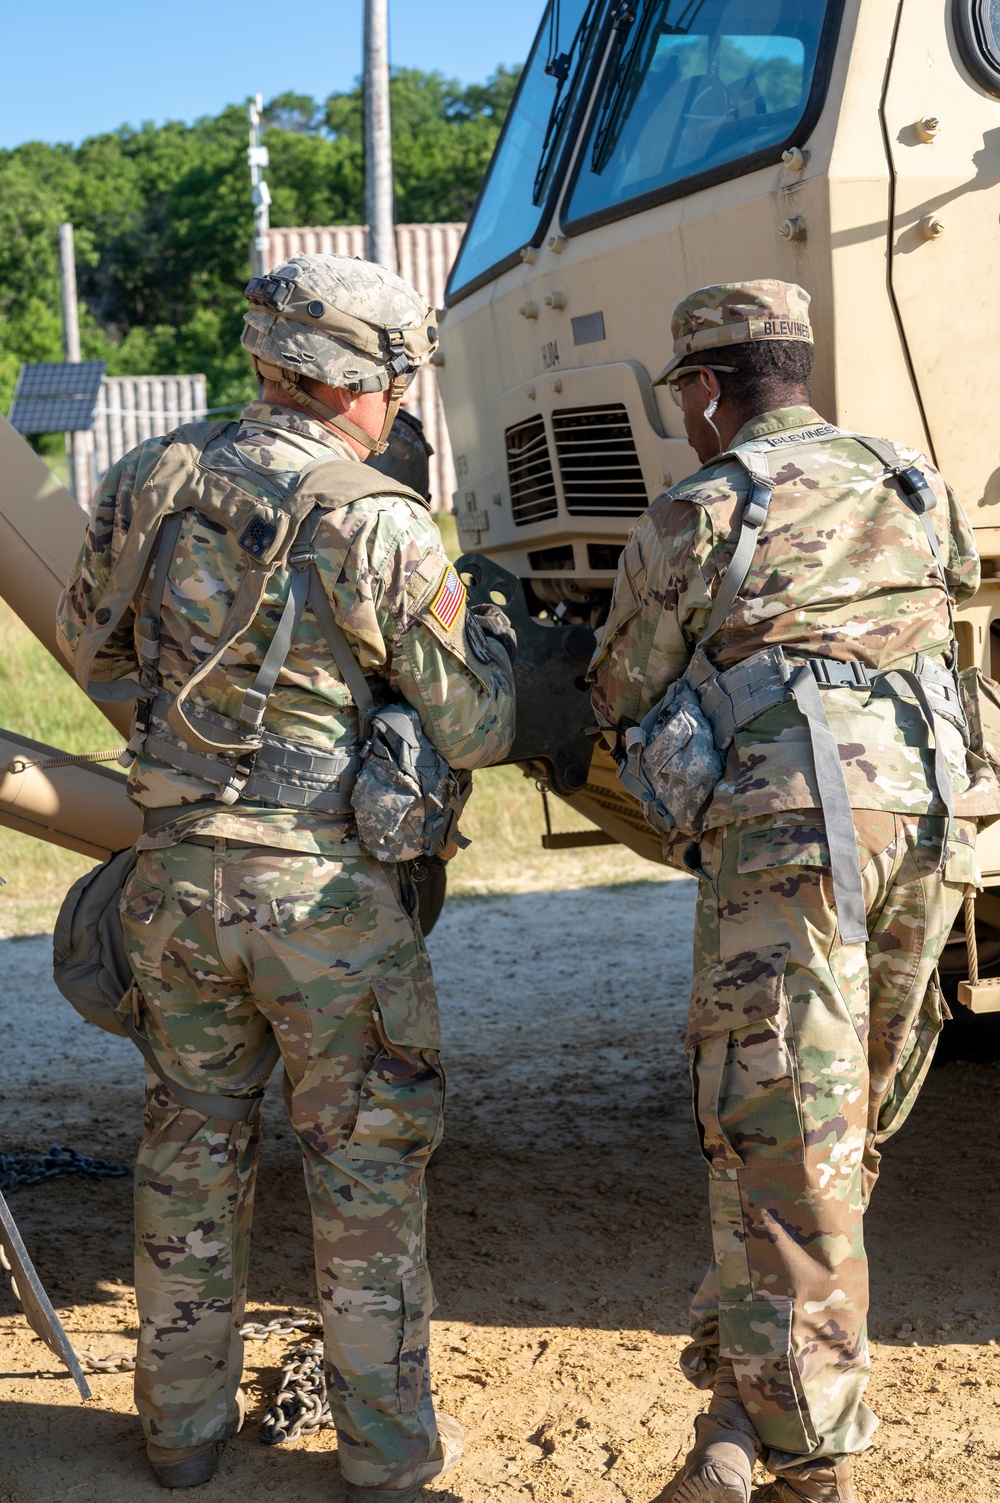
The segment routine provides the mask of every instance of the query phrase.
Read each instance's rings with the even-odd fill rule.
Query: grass
[[[544,824],[541,795],[517,767],[499,767],[478,773],[462,829],[473,844],[454,859],[449,870],[449,895],[466,898],[491,893],[569,888],[644,880],[662,880],[670,874],[619,845],[548,853],[540,847]],[[108,749],[122,739],[11,610],[0,600],[0,701],[4,728],[74,753]],[[92,864],[90,859],[0,826],[0,873],[8,883],[0,894],[0,936],[40,933],[51,928],[60,902],[68,886]],[[550,799],[553,830],[577,830],[586,824],[576,812],[555,798]],[[460,553],[453,516],[446,513],[436,516],[450,557]]]

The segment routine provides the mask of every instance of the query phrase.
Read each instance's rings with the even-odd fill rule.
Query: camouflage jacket
[[[942,659],[951,651],[950,606],[919,518],[885,482],[880,461],[849,436],[812,442],[771,458],[771,474],[777,481],[750,572],[727,622],[708,644],[707,655],[720,670],[778,643],[793,662],[809,655],[858,660],[873,670],[913,666],[916,653]],[[733,554],[748,481],[742,466],[725,461],[707,465],[655,500],[635,527],[622,554],[612,604],[591,668],[597,723],[611,733],[639,722],[685,669],[707,624],[716,590]],[[936,795],[927,727],[915,704],[854,689],[829,689],[822,696],[839,748],[852,807],[919,813],[943,813]],[[709,811],[707,826],[820,804],[806,724],[791,701],[761,715],[735,737]],[[972,530],[956,499],[926,457],[900,447],[901,458],[922,468],[938,500],[931,516],[941,547],[950,595],[960,603],[976,592],[981,574]],[[760,437],[824,422],[811,408],[792,407],[763,414],[740,429],[731,447]],[[961,806],[970,782],[959,729],[939,718],[939,732],[951,767],[959,813],[989,812]]]
[[[513,734],[512,675],[504,648],[478,630],[467,634],[464,590],[451,569],[437,528],[427,511],[406,497],[378,496],[324,513],[316,541],[316,562],[335,615],[379,699],[404,698],[417,710],[428,737],[450,765],[464,769],[487,765],[505,755]],[[175,694],[218,639],[244,562],[236,538],[188,511],[173,558],[161,613],[160,677],[165,690]],[[358,716],[313,613],[306,610],[266,710],[267,731],[322,749],[358,741]],[[129,453],[109,471],[97,494],[86,538],[59,606],[58,627],[63,651],[71,658],[81,630],[98,605],[132,516],[132,501],[161,454],[163,440],[153,438]],[[254,473],[289,478],[316,456],[357,458],[334,432],[291,408],[256,402],[244,409],[227,445],[229,467],[238,468],[243,488],[254,490]],[[351,835],[345,817],[239,805],[232,810],[184,820],[184,834],[204,833],[292,849],[329,852]],[[245,688],[252,682],[279,620],[288,587],[288,574],[277,571],[253,627],[233,645],[219,671],[202,683],[194,702],[234,717]],[[140,753],[130,770],[129,793],[141,806],[155,808],[218,800],[218,789]],[[138,611],[125,616],[101,655],[118,677],[136,669]],[[169,844],[179,836],[174,825],[143,838],[143,846]],[[435,604],[446,583],[448,609]]]

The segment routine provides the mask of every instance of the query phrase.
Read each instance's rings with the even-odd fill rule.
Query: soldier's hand
[[[517,636],[515,630],[504,612],[496,604],[488,603],[470,606],[469,611],[488,635],[501,643],[507,653],[512,666],[516,662]]]

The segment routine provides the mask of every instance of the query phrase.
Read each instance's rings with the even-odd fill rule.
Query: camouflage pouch
[[[988,761],[996,772],[1000,774],[1000,684],[988,677],[976,666],[962,671],[959,675],[960,694],[969,729],[971,751]]]
[[[684,677],[674,682],[640,725],[625,732],[625,758],[617,773],[624,787],[640,801],[646,821],[663,835],[678,830],[694,834],[700,831],[711,796],[724,771],[724,763],[697,695]]]
[[[966,759],[971,782],[970,789],[956,802],[956,813],[976,819],[981,830],[996,822],[1000,814],[1000,685],[977,667],[969,667],[958,674],[961,701],[968,725],[969,741]]]
[[[129,1002],[133,978],[126,951],[119,910],[120,895],[135,866],[136,854],[131,848],[113,855],[108,860],[84,874],[69,890],[61,906],[53,933],[53,976],[59,991],[87,1021],[119,1037],[128,1035],[126,1019],[132,1017]]]
[[[352,801],[361,846],[380,861],[398,862],[436,855],[447,845],[467,846],[470,842],[458,832],[457,823],[471,791],[471,775],[456,771],[439,755],[424,732],[417,712],[407,704],[392,704],[373,713],[361,771],[353,788]]]

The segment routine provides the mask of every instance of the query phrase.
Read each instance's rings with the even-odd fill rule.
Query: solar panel
[[[58,432],[91,430],[94,408],[106,367],[105,361],[31,363],[21,366],[9,416],[10,423],[19,433],[33,435]]]

